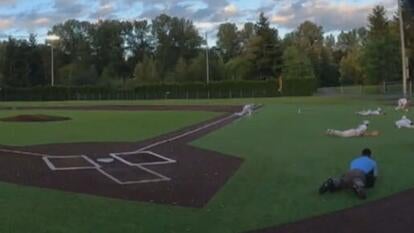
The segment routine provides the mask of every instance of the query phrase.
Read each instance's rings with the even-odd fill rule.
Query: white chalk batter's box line
[[[177,161],[163,156],[157,153],[150,151],[140,151],[138,152],[116,153],[111,153],[110,156],[130,166],[142,166],[161,165],[175,163]],[[122,157],[122,156],[137,155],[139,154],[149,154],[153,156],[161,159],[165,161],[149,162],[131,163],[131,162],[123,158]]]
[[[165,159],[165,161],[159,162],[150,162],[136,163],[132,163],[114,154],[110,154],[110,156],[119,161],[131,167],[135,167],[140,169],[157,177],[158,178],[152,179],[124,181],[123,181],[108,173],[104,168],[89,157],[85,155],[56,156],[50,156],[50,155],[42,157],[47,166],[53,171],[64,171],[87,170],[96,170],[105,176],[118,184],[122,185],[137,184],[157,182],[170,181],[171,179],[159,173],[145,167],[143,166],[154,165],[159,165],[176,163],[176,161],[165,157],[154,152],[148,151],[144,151],[139,153],[129,154],[127,155],[142,154],[150,154],[155,157]],[[82,158],[91,164],[91,166],[71,167],[60,168],[54,165],[51,160],[58,159],[73,159],[75,158]]]
[[[77,155],[73,156],[45,156],[42,158],[49,168],[53,171],[60,171],[77,170],[81,170],[98,169],[101,167],[100,165],[85,155]],[[90,166],[70,167],[63,167],[65,168],[56,167],[51,160],[64,159],[73,159],[76,158],[82,158],[92,165]]]

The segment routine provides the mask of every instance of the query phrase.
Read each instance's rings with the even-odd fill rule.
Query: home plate
[[[114,162],[114,158],[99,158],[96,160],[100,163],[113,163]]]

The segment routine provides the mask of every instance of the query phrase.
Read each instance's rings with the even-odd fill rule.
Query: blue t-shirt
[[[378,175],[377,162],[372,159],[366,156],[360,156],[352,161],[350,165],[350,169],[352,170],[357,169],[363,171],[366,175],[371,172],[373,172],[375,177],[376,176]]]

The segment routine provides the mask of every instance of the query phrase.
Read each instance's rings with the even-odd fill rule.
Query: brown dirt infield
[[[68,117],[54,116],[38,114],[35,114],[37,115],[19,115],[10,117],[2,118],[1,117],[0,121],[7,122],[47,122],[66,121],[70,120],[72,119]]]
[[[88,194],[126,200],[139,201],[198,208],[205,206],[209,201],[238,169],[243,161],[239,158],[187,145],[188,143],[228,124],[237,119],[233,113],[241,110],[241,106],[177,106],[177,110],[174,106],[102,106],[92,107],[83,106],[66,108],[62,107],[35,108],[39,109],[80,110],[111,110],[134,111],[148,110],[185,111],[205,111],[224,112],[220,116],[183,129],[141,142],[124,142],[53,144],[18,147],[6,146],[0,146],[0,181],[30,186],[60,190],[70,192]],[[115,158],[114,163],[101,163],[97,161],[101,158]],[[121,152],[135,152],[127,154]],[[141,151],[136,151],[145,148]]]

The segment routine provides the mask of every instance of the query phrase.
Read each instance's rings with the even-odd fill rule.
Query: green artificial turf
[[[102,142],[125,141],[139,141],[167,133],[208,119],[217,115],[216,113],[204,112],[178,112],[168,111],[164,112],[150,111],[45,111],[37,110],[33,111],[0,111],[0,118],[9,117],[27,114],[42,114],[56,116],[70,117],[73,120],[57,122],[0,122],[0,144],[7,145],[15,145],[19,146],[30,145],[58,143],[83,142]]]
[[[355,111],[365,108],[375,108],[381,105],[372,101],[320,98],[283,99],[263,99],[265,106],[253,117],[240,120],[193,143],[193,145],[241,157],[245,160],[238,171],[203,209],[195,209],[145,203],[123,201],[78,194],[24,187],[1,183],[0,188],[0,232],[19,232],[87,233],[91,232],[108,233],[117,232],[132,233],[143,232],[147,233],[163,232],[226,233],[241,232],[290,222],[351,207],[388,196],[394,193],[414,187],[414,157],[412,153],[414,130],[399,130],[393,127],[394,121],[400,118],[402,114],[393,112],[391,106],[383,106],[388,115],[369,118],[371,122],[370,129],[381,130],[382,136],[375,138],[366,138],[344,139],[328,137],[323,134],[327,128],[347,129],[358,125],[364,118],[354,115]],[[371,147],[380,167],[380,178],[375,189],[369,191],[368,201],[360,201],[350,192],[319,196],[317,190],[321,182],[329,176],[338,175],[347,169],[349,161],[365,147]],[[227,102],[221,99],[220,104],[227,103],[244,102],[246,100],[233,100]],[[414,113],[409,112],[407,116],[414,118]],[[302,114],[297,114],[300,107]],[[13,144],[21,144],[17,141]]]

